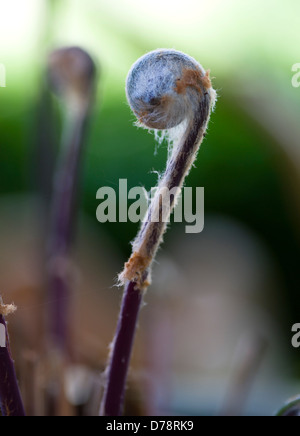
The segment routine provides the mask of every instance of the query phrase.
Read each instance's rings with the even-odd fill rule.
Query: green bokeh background
[[[47,54],[51,49],[69,44],[80,45],[90,51],[98,63],[100,71],[98,91],[86,145],[82,192],[82,208],[94,221],[97,206],[96,193],[101,186],[117,187],[120,178],[128,178],[129,187],[142,185],[149,189],[156,184],[157,177],[151,170],[163,171],[168,153],[164,143],[154,155],[154,136],[134,126],[134,118],[127,104],[124,89],[126,75],[133,62],[145,52],[161,47],[170,47],[187,52],[201,62],[205,69],[210,69],[219,98],[207,135],[198,157],[196,167],[188,177],[187,186],[205,186],[205,213],[232,217],[250,229],[265,245],[276,265],[282,282],[285,320],[282,329],[287,348],[294,358],[294,373],[300,375],[299,352],[289,347],[291,325],[300,320],[299,239],[300,233],[299,216],[300,160],[296,159],[300,136],[299,122],[300,90],[292,87],[292,65],[300,61],[300,35],[299,30],[300,4],[298,0],[279,1],[199,0],[174,1],[114,0],[55,0],[49,1],[33,0],[1,2],[0,33],[0,62],[6,66],[6,88],[0,88],[0,198],[15,193],[42,193],[42,183],[37,170],[40,166],[37,150],[46,139],[55,152],[60,134],[60,117],[58,107],[54,102],[56,125],[43,139],[41,127],[45,121],[45,82],[44,77]],[[136,234],[136,223],[109,224],[100,225],[114,240],[125,259],[130,252],[129,242]],[[183,226],[174,224],[166,238],[166,246],[174,233],[184,233]],[[278,138],[277,132],[283,125],[293,138]],[[51,153],[44,171],[51,171]],[[297,144],[292,154],[290,143]]]

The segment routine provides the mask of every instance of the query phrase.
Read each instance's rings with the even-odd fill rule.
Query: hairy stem
[[[176,194],[171,194],[170,203],[167,210],[163,210],[161,195],[161,190],[166,189],[170,191],[176,188],[182,188],[185,177],[189,171],[194,161],[200,145],[203,139],[210,111],[210,95],[207,93],[204,100],[199,103],[199,109],[197,113],[190,122],[181,142],[174,146],[175,150],[168,163],[165,173],[158,186],[158,189],[149,209],[146,220],[134,243],[134,250],[143,257],[148,258],[150,263],[154,258],[166,229],[168,220],[175,203]],[[153,222],[153,216],[160,216],[160,222]]]
[[[119,416],[122,412],[126,381],[138,317],[143,298],[143,291],[150,285],[149,275],[151,264],[162,240],[166,227],[166,219],[163,219],[161,200],[159,193],[159,188],[180,188],[195,159],[200,144],[203,139],[210,112],[210,97],[208,93],[199,105],[199,109],[189,124],[183,138],[175,148],[174,152],[167,164],[166,171],[158,187],[158,193],[154,198],[149,208],[146,220],[140,231],[134,244],[134,253],[126,266],[121,278],[129,281],[125,285],[124,297],[116,333],[107,370],[107,383],[101,408],[101,414],[107,416]],[[172,196],[167,213],[167,219],[171,213],[175,203],[175,195]],[[151,218],[156,209],[159,209],[159,222],[152,222]],[[136,276],[136,280],[130,278]]]

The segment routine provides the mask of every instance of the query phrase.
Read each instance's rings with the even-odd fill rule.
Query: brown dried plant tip
[[[13,304],[9,304],[7,305],[3,303],[3,300],[1,296],[0,297],[0,316],[4,316],[4,317],[12,314],[17,310],[16,306]]]
[[[0,302],[0,315],[5,316],[5,317],[14,313],[17,309],[15,305],[14,304],[6,305],[2,304],[2,302]]]
[[[74,109],[88,106],[93,93],[96,73],[95,63],[87,52],[78,47],[68,47],[53,51],[50,55],[48,61],[48,75],[50,84],[54,91],[57,95],[64,98],[69,106]]]

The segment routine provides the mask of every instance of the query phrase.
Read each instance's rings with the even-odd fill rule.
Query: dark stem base
[[[13,360],[11,356],[8,334],[7,327],[4,317],[0,314],[0,328],[5,328],[6,346],[0,348],[0,407],[2,416],[8,416],[23,417],[25,416],[25,412],[18,384]]]
[[[103,416],[118,416],[122,415],[125,393],[126,382],[131,356],[138,318],[143,299],[143,294],[140,290],[136,289],[136,283],[132,282],[128,282],[125,287],[123,300],[115,338],[112,347],[109,365],[107,369],[107,383],[101,408],[100,414]]]

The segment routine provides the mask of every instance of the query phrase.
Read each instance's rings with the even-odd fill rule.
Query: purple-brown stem
[[[126,382],[130,361],[136,329],[139,312],[142,304],[143,294],[140,290],[136,289],[136,283],[132,282],[128,282],[125,286],[124,295],[115,337],[110,358],[110,362],[107,371],[108,382],[105,391],[100,414],[103,416],[119,416],[122,414],[125,392]]]
[[[48,296],[50,305],[50,331],[52,340],[55,347],[65,351],[68,346],[69,304],[70,290],[70,275],[69,254],[72,242],[74,226],[76,222],[76,206],[82,149],[84,133],[87,117],[86,113],[79,113],[70,123],[54,183],[52,214],[52,226],[50,234],[48,260],[49,269],[48,274],[48,280],[49,292]]]
[[[68,346],[69,305],[70,289],[70,260],[69,256],[73,237],[73,232],[76,221],[76,205],[79,180],[81,159],[85,126],[89,115],[95,90],[96,68],[93,60],[87,52],[78,47],[68,47],[53,51],[50,55],[48,61],[48,79],[52,90],[63,102],[67,118],[65,136],[62,149],[60,153],[57,171],[54,177],[54,184],[53,188],[51,226],[48,244],[48,294],[50,310],[50,330],[53,347],[59,350],[64,356]]]
[[[10,349],[7,325],[4,316],[0,314],[0,337],[4,326],[6,347],[1,347],[0,348],[0,407],[2,416],[16,416],[25,417],[25,412],[19,388],[15,368]]]

